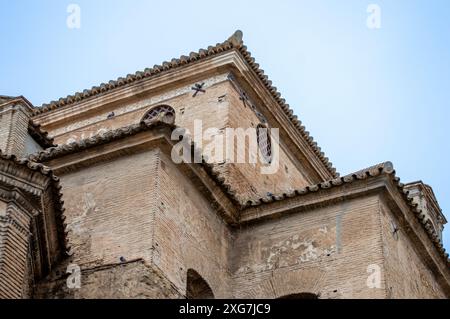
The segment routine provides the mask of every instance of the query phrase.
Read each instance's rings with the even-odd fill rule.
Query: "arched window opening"
[[[187,278],[186,299],[214,299],[214,295],[212,290],[209,285],[195,270],[189,269],[187,273]]]
[[[165,120],[166,122],[173,123],[175,122],[175,111],[171,106],[165,105],[162,105],[155,107],[148,111],[144,116],[141,121],[151,121],[161,116],[160,120]]]
[[[291,294],[280,297],[277,299],[319,299],[318,295],[313,293],[297,293],[295,294]]]
[[[271,139],[268,127],[262,124],[258,124],[257,127],[257,141],[259,149],[262,155],[265,162],[267,163],[271,163],[272,159],[272,150]]]

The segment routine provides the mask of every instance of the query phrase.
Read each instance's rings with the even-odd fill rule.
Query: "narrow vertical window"
[[[272,159],[272,150],[271,139],[268,127],[262,124],[258,124],[257,129],[257,140],[259,148],[260,151],[266,163],[271,163]]]

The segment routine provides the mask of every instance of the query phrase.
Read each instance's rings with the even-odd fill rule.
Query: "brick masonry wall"
[[[30,218],[17,207],[13,204],[6,204],[0,201],[0,299],[9,298],[25,298],[29,296],[29,265],[28,260],[29,232]]]
[[[16,156],[21,157],[25,155],[25,141],[28,136],[28,126],[29,116],[25,111],[23,106],[16,105],[14,108],[6,110],[0,114],[0,148],[3,152],[11,154],[15,154]]]
[[[45,280],[39,283],[33,297],[39,299],[95,299],[99,298],[114,299],[177,299],[185,297],[167,279],[163,273],[155,267],[153,267],[141,260],[127,262],[129,263],[106,265],[90,269],[85,269],[81,271],[81,287],[69,289],[67,283],[67,275],[60,275],[65,273],[64,267],[58,270],[58,276],[55,272]]]
[[[41,295],[71,297],[131,297],[136,296],[177,297],[185,295],[187,271],[192,268],[208,282],[216,297],[271,298],[294,293],[309,292],[318,294],[323,298],[443,297],[430,272],[413,249],[413,244],[404,238],[395,241],[389,236],[389,210],[383,212],[379,195],[366,195],[337,204],[312,209],[232,230],[225,224],[199,189],[178,168],[171,160],[156,148],[101,163],[61,176],[70,241],[74,255],[71,259],[86,271],[85,287],[78,292],[67,292],[61,278],[43,281]],[[158,105],[167,104],[176,110],[176,125],[187,128],[193,133],[193,124],[196,119],[203,120],[203,129],[214,127],[221,129],[228,127],[255,128],[260,121],[249,106],[245,107],[234,87],[227,80],[208,87],[206,92],[193,97],[191,92],[180,94],[152,104],[152,94],[139,96],[123,104],[116,103],[102,108],[95,114],[86,114],[46,129],[57,133],[56,142],[61,143],[89,137],[103,130],[108,130],[139,122],[147,111]],[[260,164],[226,164],[219,167],[228,184],[232,185],[241,200],[284,192],[291,188],[300,188],[312,183],[302,164],[295,160],[281,140],[280,168],[274,175],[260,175]],[[379,288],[368,288],[369,265],[381,268],[381,279]],[[146,265],[119,265],[121,256],[127,261],[142,259]],[[134,278],[144,277],[155,283],[151,289],[139,279],[137,284]],[[130,290],[124,283],[128,280],[134,283],[128,284],[142,293]],[[105,118],[111,111],[120,114],[110,119]],[[119,112],[123,107],[132,110],[123,114]]]
[[[188,269],[194,269],[204,277],[213,289],[217,297],[230,296],[228,258],[231,242],[231,235],[228,228],[204,197],[178,169],[173,162],[156,148],[145,152],[105,162],[61,176],[66,210],[65,214],[69,232],[69,241],[73,253],[72,262],[79,265],[82,269],[89,269],[109,264],[120,263],[120,257],[130,260],[142,258],[147,263],[161,270],[167,278],[181,294],[185,295],[187,273]],[[108,292],[104,291],[99,297],[107,296]],[[97,277],[91,277],[93,286]],[[115,277],[98,277],[115,279]]]
[[[391,214],[379,194],[369,194],[349,199],[342,202],[314,208],[232,229],[227,226],[198,188],[159,148],[140,153],[97,164],[62,176],[70,243],[74,253],[70,261],[80,265],[83,271],[83,288],[78,291],[67,290],[62,277],[49,278],[41,283],[38,295],[47,297],[82,298],[88,297],[113,298],[143,297],[172,298],[185,296],[187,271],[192,268],[210,284],[216,298],[274,298],[297,293],[313,293],[325,298],[429,298],[444,297],[431,273],[415,251],[411,242],[400,232],[400,239],[394,240],[390,232]],[[367,283],[374,266],[379,269],[379,286],[371,288]],[[130,266],[119,261],[120,255],[129,260],[142,259],[147,268]],[[152,290],[148,290],[148,282],[153,282]]]
[[[220,102],[218,97],[223,96],[227,91],[227,87],[224,82],[213,85],[206,90],[206,93],[201,93],[194,97],[192,92],[185,93],[151,105],[152,95],[142,96],[138,100],[129,101],[128,104],[113,105],[108,108],[102,108],[101,113],[95,114],[87,114],[78,118],[70,119],[64,124],[65,128],[60,126],[46,127],[50,135],[55,135],[55,132],[64,131],[63,134],[55,136],[55,144],[62,144],[90,137],[99,133],[129,125],[135,123],[139,123],[146,113],[153,108],[159,105],[170,105],[176,112],[175,124],[180,127],[186,128],[193,136],[194,132],[194,120],[201,120],[203,124],[203,129],[214,127],[222,129],[227,124],[228,108],[228,104],[226,101]],[[113,112],[119,114],[119,108],[128,108],[135,111],[130,111],[107,120],[107,114]],[[71,129],[71,125],[81,125],[78,123],[89,123],[85,126],[77,129]],[[97,117],[101,117],[102,121],[98,121]]]
[[[393,214],[386,205],[382,201],[381,206],[381,217],[383,240],[384,265],[388,298],[446,298],[434,275],[419,256],[412,242],[400,227],[396,235],[393,234],[393,225],[398,228],[398,223]]]
[[[105,162],[61,176],[66,210],[65,214],[69,232],[68,239],[74,254],[74,262],[85,267],[91,267],[106,264],[113,264],[119,262],[121,256],[128,260],[140,258],[151,261],[153,225],[152,213],[155,202],[155,187],[157,172],[157,150],[150,151],[120,158],[113,161]]]
[[[371,289],[367,287],[368,265],[383,266],[379,212],[379,201],[377,195],[351,200],[335,205],[297,213],[280,219],[271,220],[250,226],[234,233],[236,239],[233,249],[233,295],[238,298],[273,298],[295,293],[312,293],[319,294],[321,298],[385,298],[384,278],[381,278],[380,288]]]
[[[130,101],[128,105],[113,105],[108,110],[102,109],[103,119],[98,123],[99,114],[88,114],[72,120],[71,123],[65,123],[67,127],[64,134],[56,136],[55,142],[59,144],[90,137],[98,133],[139,122],[147,111],[158,105],[167,104],[174,108],[176,115],[175,125],[188,129],[190,133],[194,135],[194,120],[202,120],[203,130],[210,128],[218,128],[223,135],[225,128],[255,128],[260,122],[255,113],[249,106],[245,107],[239,99],[239,94],[229,81],[224,81],[207,88],[205,93],[200,93],[194,98],[191,92],[179,95],[157,104],[142,107],[147,100],[151,101],[151,94],[147,97],[140,97],[138,101]],[[275,194],[285,192],[290,189],[300,188],[311,183],[303,173],[302,164],[292,159],[293,157],[285,152],[283,141],[280,150],[279,168],[274,174],[266,175],[261,174],[261,163],[259,159],[257,164],[230,164],[218,166],[228,184],[233,185],[238,194],[238,198],[244,202],[249,199],[253,199],[266,196],[268,192]],[[126,107],[137,109],[108,119],[106,113],[111,112],[119,113],[119,108]],[[50,134],[61,131],[61,127],[46,127]],[[91,123],[88,125],[71,131],[71,125],[82,125],[76,123]],[[250,154],[258,158],[258,148]],[[249,148],[246,144],[245,154],[249,154]],[[203,140],[203,147],[211,141]]]
[[[228,165],[228,183],[235,186],[239,191],[239,196],[242,200],[255,199],[265,197],[267,193],[278,194],[285,192],[292,189],[298,189],[308,185],[312,184],[303,173],[302,164],[292,159],[292,155],[287,152],[283,141],[281,139],[279,150],[279,162],[278,169],[272,174],[261,174],[261,170],[262,166],[268,166],[261,162],[259,148],[249,150],[249,145],[245,144],[245,154],[250,154],[258,159],[256,164],[243,163],[239,163],[232,165]],[[235,88],[231,84],[227,83],[228,88],[227,93],[227,97],[229,105],[229,113],[227,126],[234,128],[252,128],[256,130],[257,126],[261,121],[257,116],[255,112],[249,104],[244,104]],[[279,128],[275,123],[269,123],[269,128]]]
[[[9,137],[10,133],[10,129],[12,124],[12,112],[2,112],[0,115],[0,149],[5,152],[6,152]]]
[[[155,93],[152,92],[148,94],[132,100],[118,104],[114,104],[103,107],[96,113],[84,114],[76,118],[69,118],[61,124],[45,127],[49,134],[55,136],[55,143],[62,144],[72,141],[90,137],[103,131],[117,128],[139,122],[148,111],[157,106],[162,105],[169,105],[176,111],[176,118],[175,125],[186,128],[193,132],[193,123],[195,119],[202,120],[204,128],[212,127],[223,128],[226,122],[228,109],[228,103],[220,102],[218,98],[226,93],[226,86],[225,81],[211,86],[207,88],[206,93],[199,93],[195,98],[192,91],[171,97],[171,92],[176,92],[176,87],[171,91],[166,92],[167,99],[163,99],[157,103],[153,102]],[[113,118],[107,119],[107,115],[113,112],[117,115]],[[126,112],[120,112],[124,108],[130,110]]]
[[[17,110],[19,111],[14,112],[12,134],[9,141],[8,149],[11,154],[14,154],[19,157],[25,156],[25,142],[27,138],[28,134],[28,129],[29,115],[22,110]]]
[[[185,294],[187,271],[192,269],[199,273],[210,285],[216,298],[223,298],[230,297],[229,281],[230,277],[229,262],[229,254],[231,250],[231,232],[209,203],[187,178],[181,174],[168,157],[162,156],[161,167],[159,175],[159,203],[156,208],[155,215],[155,225],[154,238],[155,254],[152,262],[164,272],[171,281]]]

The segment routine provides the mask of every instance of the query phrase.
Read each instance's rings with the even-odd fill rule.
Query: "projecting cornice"
[[[420,225],[431,245],[435,247],[436,251],[447,267],[450,266],[449,254],[445,250],[438,234],[426,224],[425,215],[414,201],[413,197],[409,196],[409,192],[395,174],[394,168],[391,162],[385,162],[342,177],[300,189],[294,190],[290,192],[263,198],[256,201],[249,201],[241,211],[239,223],[244,224],[254,222],[263,219],[272,218],[293,212],[298,212],[316,207],[320,207],[370,193],[384,191],[392,197],[402,209],[405,213],[405,220],[409,220],[413,223],[410,217],[414,217]],[[364,182],[363,187],[358,189],[358,183]]]
[[[46,148],[50,147],[55,146],[53,138],[49,137],[48,133],[46,131],[42,130],[41,125],[37,124],[30,120],[29,122],[28,131],[29,133],[33,138],[41,147]]]
[[[129,154],[147,149],[151,146],[157,146],[170,156],[173,145],[178,141],[171,141],[171,134],[174,129],[179,129],[172,123],[161,118],[156,118],[150,121],[145,121],[106,132],[81,141],[49,148],[29,157],[31,161],[44,162],[52,167],[56,172],[61,174],[108,159]],[[231,224],[236,224],[237,218],[237,209],[240,205],[231,186],[227,184],[218,171],[215,165],[207,163],[207,159],[202,155],[200,150],[192,143],[191,152],[202,159],[201,163],[184,163],[179,167],[198,181],[198,185],[202,184],[203,193],[208,196],[215,204],[216,209],[223,215],[225,220]]]
[[[25,111],[30,114],[34,112],[34,107],[31,102],[30,102],[23,96],[12,97],[6,96],[1,96],[0,94],[0,112],[4,109],[8,107],[14,107],[17,105],[22,105],[25,107]]]
[[[209,72],[218,72],[221,68],[234,69],[241,79],[250,82],[248,86],[254,90],[280,124],[288,131],[291,137],[302,151],[305,157],[310,159],[314,168],[322,180],[339,176],[332,165],[302,124],[289,106],[253,58],[242,40],[242,31],[236,31],[231,37],[224,42],[181,57],[144,70],[92,88],[43,105],[34,111],[34,119],[44,125],[52,125],[62,122],[66,119],[102,106],[132,97],[142,93],[163,88],[170,83],[179,82],[197,78]]]
[[[68,248],[66,240],[66,226],[64,222],[65,218],[63,215],[64,210],[60,183],[58,177],[54,175],[53,170],[42,164],[31,161],[28,159],[18,159],[15,155],[3,154],[0,149],[0,185],[4,191],[9,191],[9,194],[21,194],[21,196],[14,198],[24,205],[25,203],[22,199],[26,197],[42,198],[46,192],[49,192],[47,198],[51,199],[51,203],[54,213],[55,225],[61,254],[65,255]],[[46,207],[39,207],[39,209],[34,208],[34,214],[38,209],[40,213],[45,212]],[[44,225],[41,227],[46,227],[49,225]],[[26,207],[31,209],[29,205]]]
[[[366,185],[358,192],[346,192],[345,196],[338,194],[336,198],[329,198],[328,202],[343,200],[346,196],[351,197],[362,196],[374,190],[386,189],[385,181],[379,182],[381,177],[385,177],[395,186],[390,191],[396,193],[407,209],[409,214],[416,217],[427,236],[447,265],[449,264],[448,257],[438,235],[426,223],[425,216],[408,192],[395,174],[394,168],[391,162],[387,162],[370,167],[345,176],[336,178],[331,180],[281,194],[269,196],[245,203],[239,203],[231,186],[226,184],[214,165],[208,163],[204,157],[202,163],[190,165],[192,170],[199,164],[227,196],[234,207],[227,205],[227,215],[232,224],[244,224],[266,218],[271,218],[285,214],[291,211],[298,211],[315,205],[322,206],[327,204],[323,197],[314,196],[311,202],[306,202],[302,200],[312,193],[327,192],[337,189],[345,189],[348,185],[353,186],[359,181],[367,181],[372,183],[370,187]],[[170,143],[170,132],[177,127],[172,124],[163,122],[158,119],[148,122],[144,122],[124,127],[94,136],[94,137],[69,144],[53,147],[30,156],[33,161],[49,163],[60,171],[62,167],[75,166],[82,161],[84,157],[88,157],[85,151],[134,136],[140,133],[163,128],[166,141]],[[129,140],[118,148],[130,148],[143,143],[142,141],[134,142]],[[58,164],[55,160],[72,155],[72,160],[65,159]],[[94,157],[102,157],[102,152],[96,151]],[[194,153],[202,153],[192,145]],[[81,151],[84,155],[80,157]],[[102,151],[107,153],[112,151]]]

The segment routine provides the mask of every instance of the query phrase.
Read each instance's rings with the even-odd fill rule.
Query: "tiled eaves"
[[[1,106],[9,104],[9,105],[13,104],[23,104],[27,107],[29,111],[33,111],[36,109],[35,108],[30,101],[23,96],[14,96],[16,97],[0,95],[0,106]]]
[[[448,222],[444,215],[437,199],[431,186],[430,186],[426,184],[421,181],[415,181],[417,182],[412,182],[405,184],[405,188],[408,189],[415,186],[419,186],[420,189],[428,196],[429,196],[432,202],[431,204],[435,209],[440,218],[441,218],[444,225]]]
[[[125,77],[120,77],[116,80],[112,80],[107,83],[103,83],[98,86],[95,86],[91,88],[60,99],[56,101],[52,101],[37,108],[35,108],[34,115],[38,115],[47,112],[63,107],[80,102],[87,99],[99,96],[113,90],[139,81],[153,77],[160,74],[198,61],[211,56],[233,49],[233,44],[228,40],[224,42],[216,44],[216,46],[209,46],[208,49],[201,49],[197,52],[192,52],[187,56],[182,55],[179,59],[174,58],[170,62],[166,61],[159,65],[155,65],[151,68],[147,68],[143,71],[138,71],[133,74],[129,74]]]
[[[357,179],[364,179],[370,176],[378,176],[381,172],[385,172],[389,171],[393,168],[391,162],[386,162],[368,168],[364,170],[361,170],[352,174],[340,177],[327,181],[318,184],[310,185],[300,189],[291,190],[291,191],[276,195],[271,195],[254,200],[248,200],[242,209],[263,205],[278,201],[281,201],[285,199],[303,195],[321,190],[343,185],[343,184],[352,182]]]
[[[128,74],[125,78],[121,77],[116,80],[112,80],[107,83],[103,83],[99,86],[95,86],[90,89],[85,90],[49,103],[35,109],[34,115],[40,114],[79,102],[83,100],[101,95],[120,87],[155,76],[168,71],[190,64],[194,63],[205,58],[219,54],[230,50],[235,49],[239,52],[267,89],[271,94],[291,121],[308,143],[314,153],[320,160],[332,177],[338,177],[339,175],[336,170],[309,133],[287,103],[269,79],[243,43],[242,36],[242,32],[238,30],[227,40],[214,46],[210,46],[206,49],[201,49],[197,52],[192,52],[187,56],[182,56],[178,59],[174,58],[170,62],[166,61],[160,65],[156,65],[152,68],[148,68],[143,71],[139,71],[134,74]]]
[[[54,141],[54,139],[50,137],[49,136],[47,132],[41,129],[41,125],[34,123],[31,119],[29,123],[28,130],[29,134],[31,135],[38,144],[44,148],[52,147],[55,146]]]
[[[83,139],[79,141],[60,145],[43,150],[29,156],[30,161],[43,162],[51,160],[85,150],[98,146],[109,143],[113,141],[125,138],[125,137],[134,135],[157,126],[158,125],[166,125],[170,126],[172,125],[156,121],[150,122],[143,122],[136,124],[134,124],[108,131],[104,133],[95,135],[89,138]]]
[[[429,224],[426,223],[425,216],[421,209],[418,208],[418,204],[414,203],[413,197],[409,196],[409,191],[406,189],[404,184],[400,182],[400,178],[395,175],[395,171],[392,162],[385,162],[359,171],[348,175],[314,185],[308,186],[303,188],[279,195],[268,196],[255,201],[248,201],[243,209],[260,206],[283,200],[297,196],[300,196],[320,191],[321,190],[337,187],[360,180],[363,180],[385,174],[391,177],[403,199],[410,208],[411,212],[415,215],[419,222],[423,227],[425,231],[437,250],[449,267],[450,263],[449,255],[446,251],[438,235]]]
[[[246,46],[242,44],[238,49],[241,54],[249,65],[257,75],[262,82],[269,91],[273,97],[277,102],[293,124],[301,134],[311,148],[315,154],[325,166],[329,173],[334,177],[338,177],[339,175],[336,170],[333,166],[328,157],[326,157],[324,153],[302,123],[294,113],[290,106],[278,91],[276,87],[272,85],[272,81],[269,80],[268,76],[264,74],[264,70],[260,69],[259,65],[256,61],[251,55]]]
[[[130,125],[109,131],[80,141],[49,148],[29,156],[30,160],[38,162],[44,162],[79,152],[131,136],[135,135],[139,133],[160,127],[166,127],[171,131],[175,129],[182,130],[183,129],[172,124],[157,118],[151,121],[143,121],[139,123]],[[237,207],[241,206],[241,204],[237,198],[236,194],[231,185],[227,184],[225,180],[220,174],[216,166],[207,162],[207,158],[201,154],[201,150],[192,143],[191,146],[191,154],[198,154],[202,160],[201,166],[202,165],[207,173]],[[189,135],[185,135],[185,139],[189,139]],[[193,141],[192,137],[190,140]]]
[[[61,196],[63,196],[61,191],[62,187],[60,184],[60,179],[53,172],[50,168],[42,164],[33,161],[27,158],[18,158],[14,155],[4,154],[0,149],[0,159],[10,161],[15,164],[26,168],[32,171],[37,172],[47,177],[51,180],[51,190],[54,197],[54,206],[56,214],[55,218],[57,225],[58,241],[59,241],[62,253],[64,256],[68,256],[70,249],[67,239],[67,226],[65,222],[64,210],[65,212],[64,203]]]
[[[425,217],[422,211],[409,195],[409,192],[405,189],[404,184],[400,183],[400,178],[396,177],[394,168],[391,162],[382,163],[359,171],[351,174],[314,185],[309,186],[278,195],[273,195],[265,197],[255,201],[249,201],[243,206],[236,197],[236,194],[230,185],[226,184],[225,180],[217,170],[216,166],[208,163],[206,158],[202,156],[203,160],[201,164],[212,178],[222,189],[229,197],[232,202],[241,210],[262,205],[285,200],[285,199],[317,192],[324,189],[328,189],[357,181],[366,179],[384,174],[390,176],[408,206],[424,228],[430,239],[447,264],[450,265],[449,256],[446,252],[438,236],[430,226],[426,224]],[[176,128],[181,129],[174,125],[156,119],[152,121],[145,121],[106,132],[81,141],[50,148],[30,156],[30,160],[40,162],[46,161],[82,151],[91,148],[105,144],[121,139],[158,127],[166,127],[172,130]],[[201,151],[192,144],[191,146],[194,153],[201,154]]]

